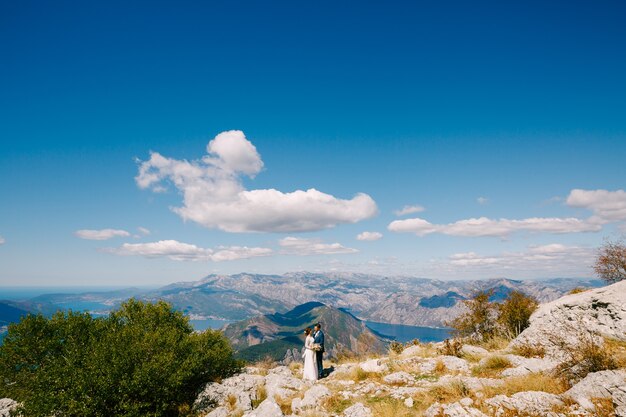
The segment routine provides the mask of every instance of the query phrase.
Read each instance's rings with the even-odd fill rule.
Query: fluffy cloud
[[[185,220],[190,220],[209,228],[215,228],[229,232],[295,232],[312,231],[330,228],[342,223],[354,223],[374,216],[377,212],[377,207],[373,199],[365,194],[357,194],[351,199],[340,199],[315,189],[301,190],[286,193],[273,189],[246,190],[242,183],[242,176],[253,177],[263,169],[263,162],[254,145],[246,139],[242,131],[229,131],[218,134],[207,146],[207,154],[200,160],[190,161],[167,158],[155,152],[151,153],[150,159],[141,163],[135,181],[140,188],[161,192],[169,181],[183,194],[183,206],[171,209]]]
[[[366,231],[361,233],[356,236],[356,239],[362,241],[375,241],[380,239],[384,236],[381,233],[377,232],[370,232]]]
[[[107,240],[116,237],[126,237],[130,236],[130,233],[124,230],[114,229],[90,230],[86,229],[74,231],[74,235],[79,238],[89,240]]]
[[[279,240],[279,245],[283,248],[281,252],[282,254],[291,255],[318,255],[341,254],[349,254],[359,252],[355,249],[346,247],[338,243],[332,243],[330,244],[324,243],[318,239],[310,239],[291,237],[287,237]]]
[[[495,255],[480,255],[474,252],[458,253],[450,256],[447,263],[450,268],[466,270],[468,268],[499,271],[516,270],[524,270],[541,271],[547,276],[557,271],[579,275],[589,273],[589,267],[592,263],[595,253],[593,249],[559,244],[550,244],[539,246],[531,246],[527,250],[518,252],[507,252]]]
[[[3,245],[6,241],[1,235],[0,238],[0,245]]]
[[[571,207],[582,208],[590,210],[594,214],[590,221],[595,221],[599,223],[607,223],[617,221],[626,220],[626,192],[623,190],[611,191],[599,189],[597,190],[589,190],[575,189],[571,191],[566,200],[566,204]]]
[[[103,250],[117,255],[130,256],[141,256],[149,258],[167,258],[178,261],[215,261],[213,262],[228,261],[263,256],[268,256],[274,252],[269,248],[232,246],[233,247],[220,247],[216,250],[202,248],[195,245],[181,242],[174,240],[162,240],[157,242],[130,244],[128,242],[117,248],[108,248]]]
[[[557,233],[592,232],[600,230],[600,225],[575,218],[531,218],[518,220],[500,219],[491,219],[482,217],[468,219],[446,224],[433,224],[421,218],[398,220],[389,224],[388,229],[394,232],[407,232],[422,236],[433,233],[440,233],[453,236],[468,236],[472,237],[487,236],[503,237],[515,232],[521,231],[551,233]]]
[[[426,209],[422,206],[418,205],[415,205],[411,206],[407,205],[402,208],[402,209],[394,211],[395,216],[403,216],[409,214],[421,212],[422,212]]]

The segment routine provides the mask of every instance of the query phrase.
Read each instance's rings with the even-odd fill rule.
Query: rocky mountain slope
[[[318,322],[323,324],[326,337],[326,349],[329,357],[336,357],[343,352],[381,353],[385,348],[387,342],[367,328],[364,323],[348,313],[318,302],[311,302],[298,306],[285,313],[277,313],[258,316],[242,321],[230,324],[223,331],[238,352],[238,356],[251,361],[269,358],[287,363],[296,360],[301,360],[301,349],[304,343],[303,330],[307,327],[311,327]]]
[[[305,272],[280,275],[239,274],[235,275],[211,275],[199,281],[178,283],[170,285],[143,296],[148,299],[165,299],[181,310],[194,315],[238,320],[254,316],[278,311],[282,312],[312,300],[338,308],[347,309],[363,320],[410,325],[439,327],[461,311],[459,301],[471,296],[476,290],[495,289],[497,297],[504,298],[512,290],[519,290],[533,296],[542,302],[554,300],[577,286],[598,286],[598,281],[592,280],[587,281],[558,279],[542,281],[518,281],[506,279],[456,281],[445,281],[407,277],[387,277],[372,275],[340,273],[309,273]]]
[[[276,417],[287,416],[398,417],[413,416],[436,417],[539,417],[626,417],[626,281],[607,287],[567,296],[551,303],[546,303],[533,315],[530,327],[508,345],[482,347],[465,344],[455,356],[448,355],[444,343],[407,346],[401,352],[359,361],[325,362],[331,376],[315,383],[304,382],[301,378],[301,365],[297,363],[267,369],[249,366],[244,373],[217,383],[208,384],[197,399],[195,406],[203,417]],[[575,366],[588,368],[573,379],[564,377],[563,372],[571,366],[572,355],[578,355],[589,346],[589,340],[580,336],[581,329],[596,338],[596,348],[589,356],[578,356]],[[596,361],[602,353],[611,361],[589,367],[584,361]],[[557,346],[564,351],[559,354],[554,343],[557,339],[564,341]],[[562,323],[579,323],[575,326],[561,326]]]

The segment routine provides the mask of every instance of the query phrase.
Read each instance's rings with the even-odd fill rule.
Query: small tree
[[[454,334],[459,337],[470,337],[485,340],[492,338],[495,334],[497,329],[497,324],[496,320],[497,310],[495,304],[490,301],[490,297],[494,294],[494,289],[476,292],[471,299],[462,301],[467,310],[452,321],[445,324],[454,329]]]
[[[602,279],[609,283],[614,283],[626,279],[626,245],[621,241],[607,241],[599,250],[594,267],[596,274]]]
[[[529,320],[531,315],[538,308],[538,303],[536,299],[519,291],[512,291],[507,297],[502,304],[498,305],[499,313],[498,321],[510,338],[516,337],[525,329],[529,326]]]

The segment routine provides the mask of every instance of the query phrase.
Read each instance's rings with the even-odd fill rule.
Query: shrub
[[[453,333],[458,337],[466,337],[481,340],[485,340],[493,337],[496,333],[497,328],[496,323],[497,310],[494,303],[490,302],[489,299],[493,294],[493,290],[476,292],[471,299],[463,301],[467,311],[466,311],[451,321],[445,324],[453,329]]]
[[[402,343],[396,341],[392,341],[389,345],[389,350],[397,354],[401,354],[404,350],[405,349],[405,345]]]
[[[488,376],[492,377],[497,375],[503,370],[512,366],[510,360],[505,357],[501,356],[490,356],[485,358],[481,365],[476,366],[472,369],[472,373],[476,376]]]
[[[462,357],[462,351],[463,343],[457,338],[451,340],[449,339],[445,339],[441,348],[439,348],[439,353],[443,355]]]
[[[572,289],[566,294],[571,295],[581,293],[589,290],[588,288],[582,287],[576,287]]]
[[[528,358],[538,357],[543,358],[545,355],[545,347],[538,345],[534,345],[527,343],[523,344],[520,344],[513,347],[512,353]]]
[[[519,291],[512,291],[498,308],[499,312],[498,321],[502,326],[504,333],[511,338],[515,338],[525,329],[530,325],[529,318],[538,307],[538,303],[536,299]]]
[[[230,375],[239,370],[240,364],[234,360],[231,346],[219,331],[195,332],[182,313],[174,311],[165,301],[153,304],[130,300],[106,317],[96,319],[87,313],[59,312],[49,319],[39,315],[26,316],[20,323],[12,324],[0,350],[0,397],[10,397],[23,404],[20,411],[25,416],[129,416],[175,416],[184,410],[188,410],[200,388],[208,382]]]
[[[626,279],[626,244],[622,241],[607,241],[599,250],[594,266],[594,270],[599,277],[609,283],[614,283]]]

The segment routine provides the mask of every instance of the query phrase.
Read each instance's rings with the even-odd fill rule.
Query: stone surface
[[[445,367],[447,371],[465,372],[469,372],[469,367],[468,362],[464,359],[453,356],[440,356],[438,357],[425,359],[424,361],[419,364],[419,370],[423,373],[429,374],[435,372],[438,362],[442,362]]]
[[[555,407],[564,405],[563,401],[556,395],[538,391],[526,391],[514,394],[510,397],[505,395],[498,395],[487,400],[484,402],[494,409],[496,417],[512,412],[523,414],[528,414],[547,415]]]
[[[412,375],[404,371],[400,371],[387,375],[383,377],[383,381],[387,384],[394,385],[409,385],[414,383],[415,379]]]
[[[404,400],[404,405],[409,408],[412,408],[414,405],[414,401],[412,397],[409,397]]]
[[[281,410],[280,406],[271,398],[267,398],[254,410],[250,412],[245,414],[244,417],[281,417],[284,415]]]
[[[530,318],[530,326],[511,342],[511,347],[523,345],[543,346],[546,350],[546,355],[560,360],[564,359],[563,351],[558,345],[563,343],[570,346],[576,346],[579,342],[582,333],[586,332],[620,340],[626,340],[626,280],[608,286],[575,294],[567,295],[554,301],[541,305],[535,313]]]
[[[282,398],[286,398],[303,389],[307,384],[300,378],[294,377],[289,369],[285,367],[279,367],[271,370],[269,372],[265,379],[265,386],[268,398],[273,398],[277,396]]]
[[[483,348],[477,346],[469,345],[463,345],[461,349],[462,354],[477,356],[483,356],[489,354],[489,351]]]
[[[229,413],[229,411],[227,407],[218,407],[207,414],[206,413],[205,417],[228,417]]]
[[[553,371],[558,366],[559,362],[553,359],[547,358],[527,358],[515,355],[503,355],[508,359],[509,359],[514,366],[510,368],[503,370],[501,374],[503,377],[522,376],[532,373],[547,373]]]
[[[380,359],[373,359],[360,363],[360,366],[363,371],[369,372],[382,373],[388,371],[388,365]]]
[[[482,413],[481,411],[470,406],[465,406],[458,402],[453,403],[449,404],[441,404],[437,402],[430,407],[424,412],[424,417],[489,417]]]
[[[319,384],[314,385],[306,391],[303,398],[295,398],[292,402],[292,412],[297,413],[306,409],[318,409],[322,399],[331,395],[330,390],[326,386]]]
[[[372,417],[372,411],[367,407],[361,403],[356,403],[345,410],[343,414],[344,417]]]
[[[626,411],[626,371],[622,370],[610,371],[602,371],[589,374],[569,390],[562,395],[565,397],[570,398],[589,411],[596,409],[591,401],[592,398],[611,398],[615,407]]]
[[[10,417],[10,416],[11,411],[19,404],[17,402],[11,399],[7,398],[3,398],[1,399],[0,400],[0,417]]]
[[[264,384],[265,380],[263,376],[245,373],[222,380],[222,383],[209,383],[198,396],[194,404],[194,408],[198,411],[207,411],[216,406],[224,406],[229,397],[235,397],[237,407],[244,411],[248,411],[252,409],[252,400],[256,399],[258,387]]]

